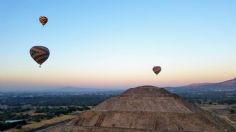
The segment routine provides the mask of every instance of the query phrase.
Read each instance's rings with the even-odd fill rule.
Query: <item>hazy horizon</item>
[[[192,1],[184,0],[178,1],[170,0],[166,1],[146,0],[115,0],[111,1],[107,0],[90,0],[86,1],[78,0],[63,1],[65,0],[53,1],[44,0],[40,1],[32,1],[2,0],[0,3],[0,12],[1,26],[0,38],[1,48],[0,57],[1,61],[0,70],[0,88],[32,88],[39,89],[43,87],[57,88],[66,86],[88,88],[126,88],[143,85],[151,85],[163,87],[168,86],[180,86],[193,83],[210,82],[218,82],[231,79],[236,77],[236,63],[235,59],[236,55],[235,48],[236,50],[236,15],[236,1],[230,0],[223,1],[219,0],[204,0]],[[38,66],[30,56],[29,49],[36,45],[42,45],[48,47],[51,53],[49,59],[39,69]],[[48,17],[48,22],[44,27],[39,23],[38,18],[43,15]],[[158,65],[162,67],[161,73],[157,76],[152,72],[152,66]]]

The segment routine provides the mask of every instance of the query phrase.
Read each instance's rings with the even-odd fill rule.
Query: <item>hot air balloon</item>
[[[154,66],[153,69],[153,71],[156,75],[160,73],[161,71],[161,67],[159,66]]]
[[[48,18],[44,16],[40,16],[39,19],[40,23],[44,26],[48,21]]]
[[[41,67],[42,64],[47,60],[50,54],[49,49],[47,47],[41,46],[35,46],[30,49],[30,54],[33,59],[40,65],[39,67]]]

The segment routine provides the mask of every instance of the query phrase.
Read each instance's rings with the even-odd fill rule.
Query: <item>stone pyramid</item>
[[[46,131],[54,131],[56,132],[61,131],[84,132],[235,132],[234,128],[216,116],[201,109],[193,104],[187,102],[182,99],[178,96],[169,92],[162,88],[158,88],[153,86],[140,86],[142,87],[132,88],[126,91],[122,94],[118,96],[115,96],[103,102],[95,107],[91,110],[82,113],[78,118],[73,120],[66,124],[52,128]]]

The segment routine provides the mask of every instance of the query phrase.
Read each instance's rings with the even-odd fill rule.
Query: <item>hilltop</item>
[[[173,91],[190,90],[207,91],[236,91],[236,78],[233,79],[224,81],[215,83],[196,83],[184,86],[176,87],[171,87],[167,89]]]

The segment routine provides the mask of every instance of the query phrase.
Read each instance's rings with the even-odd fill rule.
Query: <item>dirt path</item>
[[[67,120],[53,124],[47,126],[43,126],[43,127],[32,130],[32,131],[39,132],[47,132],[49,129],[54,128],[59,126],[64,125],[68,122],[72,120],[73,119],[69,119]]]
[[[222,115],[223,118],[229,122],[233,124],[235,124],[236,122],[229,119],[228,116]]]
[[[15,132],[30,131],[37,131],[42,129],[43,130],[49,127],[65,123],[79,116],[77,115],[63,115],[58,117],[57,117],[47,120],[43,120],[40,122],[33,122],[32,124],[28,124],[21,127],[23,128],[19,129],[15,129],[15,128],[7,130],[6,132]]]

